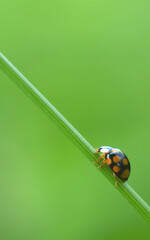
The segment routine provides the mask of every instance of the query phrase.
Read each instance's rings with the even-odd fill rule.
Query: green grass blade
[[[94,155],[95,150],[85,138],[67,121],[64,117],[46,98],[27,80],[12,64],[4,55],[0,53],[0,66],[1,70],[9,76],[27,95],[49,116],[70,138],[80,149],[89,159],[92,162],[98,159],[98,156]],[[139,213],[149,221],[150,221],[150,208],[146,202],[126,183],[122,183],[119,179],[117,189],[115,187],[115,179],[112,174],[112,171],[106,166],[105,166],[98,172],[101,172],[113,185],[115,189],[119,191],[131,204]],[[94,165],[97,167],[97,164]]]

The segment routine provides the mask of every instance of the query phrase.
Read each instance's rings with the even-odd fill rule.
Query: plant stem
[[[49,116],[70,138],[80,149],[89,159],[92,162],[97,160],[99,156],[94,154],[95,150],[85,138],[74,128],[56,108],[37,90],[13,65],[1,52],[0,54],[0,66],[1,70],[9,76],[27,95]],[[116,190],[118,190],[131,204],[139,213],[149,221],[150,221],[150,208],[146,202],[126,183],[122,183],[118,178],[118,186]],[[115,179],[112,174],[112,171],[106,166],[104,166],[100,171],[113,185],[115,188]],[[96,163],[95,166],[99,166]]]

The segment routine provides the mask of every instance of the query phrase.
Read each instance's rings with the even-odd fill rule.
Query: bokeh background
[[[122,149],[130,159],[132,170],[128,182],[141,196],[150,205],[150,160],[149,156],[150,142],[150,12],[150,2],[136,0],[124,1],[72,0],[58,0],[54,1],[48,0],[39,1],[31,0],[0,1],[0,50],[51,102],[83,135],[94,147],[108,145]],[[8,78],[0,70],[0,239],[6,240],[39,239],[69,240],[128,239],[149,239],[150,231],[149,225],[123,197],[88,160],[79,150],[31,100]]]

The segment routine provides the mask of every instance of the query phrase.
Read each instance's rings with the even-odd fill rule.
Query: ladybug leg
[[[97,161],[93,161],[94,164],[98,163],[101,159],[101,157],[99,157]]]
[[[105,158],[105,154],[102,154],[98,159],[98,160],[93,162],[94,164],[99,162],[101,159]]]
[[[100,152],[99,149],[100,148],[97,148],[95,153],[93,154],[98,154]]]
[[[118,185],[118,180],[116,174],[114,172],[113,175],[115,178],[116,180],[115,185],[116,189]]]
[[[102,163],[103,164],[96,169],[98,169],[102,168],[104,165],[106,161],[107,160],[103,160]]]

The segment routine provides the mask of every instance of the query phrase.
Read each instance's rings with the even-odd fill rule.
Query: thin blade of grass
[[[24,77],[2,53],[0,53],[0,66],[1,70],[5,73],[36,103],[64,132],[79,148],[89,159],[92,162],[97,160],[99,156],[94,154],[95,150],[90,144],[65,118],[39,91]],[[150,221],[150,208],[146,202],[126,183],[122,183],[119,179],[117,190],[115,187],[115,180],[110,169],[106,166],[104,166],[100,171],[109,181],[109,182],[113,184],[114,188],[122,194],[131,204],[143,217],[149,221]],[[95,164],[96,168],[99,165]]]

